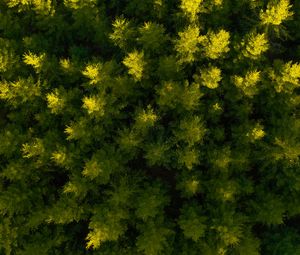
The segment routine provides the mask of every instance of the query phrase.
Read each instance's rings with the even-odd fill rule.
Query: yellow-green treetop
[[[101,255],[298,255],[300,250],[300,92],[300,0],[41,0],[2,0],[0,4],[0,255],[80,255],[84,254]]]

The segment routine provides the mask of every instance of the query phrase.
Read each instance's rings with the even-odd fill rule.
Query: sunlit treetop
[[[300,64],[298,63],[294,63],[290,60],[288,63],[282,64],[277,72],[274,70],[271,71],[270,74],[271,79],[275,81],[274,85],[275,89],[278,93],[282,92],[287,93],[292,93],[296,88],[300,86],[299,81],[300,83]]]
[[[243,56],[255,60],[260,58],[262,54],[268,50],[269,48],[269,43],[266,34],[262,33],[263,34],[255,34],[251,33],[244,38],[241,43],[242,48],[242,52]]]
[[[19,12],[25,11],[31,8],[38,14],[45,15],[54,14],[54,10],[52,7],[52,0],[6,0],[8,6],[12,8],[15,7],[17,8]],[[74,0],[72,1],[77,1],[75,0]]]
[[[83,75],[90,79],[90,84],[92,85],[96,84],[101,81],[101,77],[102,79],[100,72],[102,65],[99,63],[95,64],[88,64],[82,72]]]
[[[50,109],[52,113],[58,113],[63,110],[64,104],[64,100],[59,93],[59,92],[57,89],[50,93],[49,93],[46,95],[48,106]]]
[[[161,86],[157,90],[158,97],[157,102],[162,109],[173,109],[177,108],[181,106],[187,110],[192,110],[196,108],[199,104],[199,99],[201,98],[202,94],[199,88],[201,86],[197,83],[193,82],[195,83],[189,84],[187,80],[182,84],[175,82],[170,81],[166,82],[163,82]]]
[[[41,54],[38,55],[31,52],[29,52],[24,54],[23,59],[24,63],[28,65],[31,65],[36,71],[38,74],[41,71],[43,63],[44,63],[46,56],[46,54],[45,53]]]
[[[59,63],[62,70],[66,72],[71,72],[73,69],[72,63],[71,63],[70,59],[66,58],[61,58],[63,59],[60,59]]]
[[[0,72],[4,72],[6,71],[15,64],[16,64],[17,60],[17,57],[14,50],[11,46],[11,42],[8,40],[1,38],[0,39],[0,45],[1,49],[0,56]]]
[[[234,84],[240,89],[242,90],[245,95],[251,97],[258,93],[258,88],[257,83],[260,81],[261,77],[261,72],[256,70],[254,70],[246,73],[246,74],[244,77],[240,76],[237,75],[233,77]]]
[[[181,0],[181,4],[180,7],[185,15],[191,20],[189,21],[195,21],[197,17],[197,15],[201,10],[204,7],[202,6],[203,0]]]
[[[200,117],[198,116],[191,116],[185,118],[181,120],[179,125],[179,129],[174,131],[174,136],[175,134],[176,139],[181,140],[185,142],[190,146],[201,143],[205,134],[207,130],[205,129],[204,124]]]
[[[23,144],[22,151],[24,159],[25,158],[30,158],[41,155],[45,150],[44,145],[42,140],[38,138],[37,138],[32,141],[33,142]]]
[[[145,149],[145,154],[144,158],[146,159],[148,165],[151,166],[158,165],[162,165],[169,162],[169,158],[167,157],[167,153],[170,148],[170,145],[166,143],[160,142],[153,142],[155,143],[151,143],[145,146],[144,151]]]
[[[158,120],[158,116],[157,115],[154,111],[150,105],[148,105],[146,109],[140,110],[137,113],[136,118],[136,122],[135,124],[136,128],[141,129],[154,126],[156,121]]]
[[[64,5],[69,8],[73,9],[77,9],[85,7],[93,7],[95,6],[97,1],[95,0],[64,0]],[[38,0],[40,1],[42,0]]]
[[[204,48],[204,55],[208,58],[213,59],[217,59],[224,56],[225,54],[229,52],[230,48],[229,49],[230,39],[230,33],[222,29],[217,32],[210,31],[206,36],[201,42],[201,46],[202,44]]]
[[[114,44],[122,49],[125,49],[128,45],[129,47],[128,42],[133,39],[132,38],[135,34],[135,32],[131,26],[130,22],[126,19],[122,17],[118,17],[120,18],[116,18],[112,24],[113,31],[110,35],[109,33],[109,38],[111,39]]]
[[[135,81],[140,81],[142,78],[144,74],[144,71],[146,63],[144,59],[144,54],[143,52],[139,52],[135,50],[127,55],[123,61],[123,63],[128,69],[128,75],[129,73],[133,77]]]
[[[52,155],[51,159],[58,165],[60,166],[64,166],[65,163],[67,158],[67,153],[66,155],[65,149],[61,148],[59,148],[59,149],[53,152]]]
[[[179,62],[182,63],[191,63],[195,61],[196,59],[196,54],[199,50],[199,43],[203,40],[203,36],[200,36],[200,31],[198,27],[194,25],[190,25],[182,31],[178,33],[179,37],[180,38],[176,40],[175,45],[175,49],[179,58]]]
[[[264,25],[273,25],[277,26],[279,25],[286,20],[292,17],[294,13],[290,10],[292,6],[289,0],[281,0],[277,1],[273,0],[269,2],[265,11],[261,10],[260,16],[261,22]]]
[[[87,110],[88,114],[101,117],[102,116],[104,115],[105,111],[105,107],[106,103],[104,98],[99,96],[92,96],[88,97],[84,97],[83,100],[83,108]]]
[[[300,17],[300,1],[292,0],[35,0],[2,0],[0,4],[0,241],[0,255],[64,254],[69,255],[93,254],[110,255],[218,255],[299,254],[300,235],[293,223],[300,214],[300,122],[299,117],[300,95]]]
[[[216,6],[222,6],[223,2],[223,0],[213,0],[213,4]]]
[[[4,100],[9,104],[13,106],[17,106],[18,104],[32,101],[35,98],[41,95],[41,84],[39,81],[37,82],[34,81],[33,77],[28,77],[27,79],[23,78],[20,78],[15,81],[8,82],[6,81],[1,81],[0,84],[0,99]]]
[[[252,142],[256,141],[257,140],[261,140],[266,134],[264,130],[264,127],[259,123],[258,123],[251,129],[252,130],[245,135],[248,136]]]
[[[194,75],[194,78],[196,82],[202,85],[211,89],[214,89],[218,87],[220,82],[222,79],[221,74],[221,70],[218,68],[214,66],[212,66],[201,70],[200,72],[201,72],[200,76],[198,75]]]

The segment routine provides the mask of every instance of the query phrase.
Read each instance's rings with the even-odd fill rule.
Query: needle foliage
[[[284,0],[0,0],[0,255],[260,255],[300,255],[300,1]]]

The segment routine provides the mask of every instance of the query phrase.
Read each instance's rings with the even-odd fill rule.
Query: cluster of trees
[[[300,141],[300,1],[280,0],[41,0],[0,0],[0,255],[7,255],[62,255],[102,254],[187,255],[300,255]]]

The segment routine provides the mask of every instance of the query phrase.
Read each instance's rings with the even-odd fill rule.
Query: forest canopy
[[[292,0],[0,0],[0,255],[136,255],[300,255],[300,1]]]

